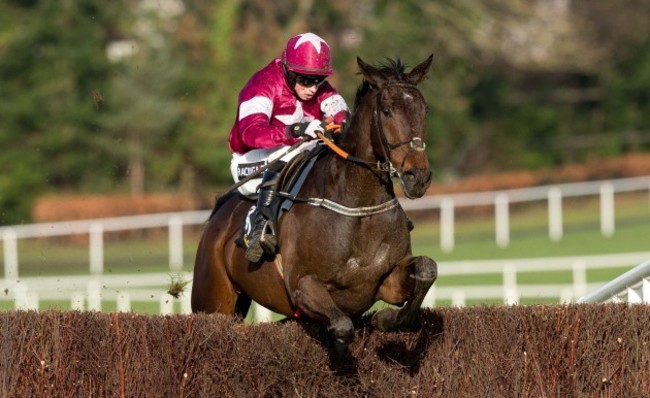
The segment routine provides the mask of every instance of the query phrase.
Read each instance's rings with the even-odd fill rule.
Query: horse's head
[[[401,182],[405,195],[411,199],[421,197],[431,183],[431,173],[425,149],[426,137],[425,123],[427,108],[425,101],[417,86],[425,77],[432,62],[433,54],[424,61],[412,69],[409,73],[405,73],[404,66],[399,59],[397,61],[389,60],[387,65],[380,67],[374,67],[357,58],[358,65],[367,88],[368,105],[372,111],[371,141],[375,157]]]

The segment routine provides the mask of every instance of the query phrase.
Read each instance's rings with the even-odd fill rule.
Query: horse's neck
[[[373,125],[372,114],[372,110],[369,109],[364,112],[359,111],[354,114],[345,135],[342,137],[341,144],[342,148],[350,154],[355,157],[366,161],[373,162],[377,160],[373,150],[371,137]]]
[[[341,158],[333,154],[333,158],[329,163],[329,173],[332,179],[328,185],[334,188],[330,194],[337,196],[337,199],[329,198],[333,200],[341,200],[347,203],[354,202],[353,206],[372,206],[392,199],[395,195],[391,181],[387,173],[379,170],[377,164],[378,160],[373,151],[370,135],[372,126],[371,117],[359,117],[355,115],[340,143],[342,149],[355,158],[368,162],[368,164],[362,164]]]

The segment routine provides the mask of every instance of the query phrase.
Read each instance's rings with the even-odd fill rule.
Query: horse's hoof
[[[337,338],[336,338],[332,341],[331,346],[333,350],[333,351],[337,358],[344,358],[348,353],[349,343],[346,343],[341,340]]]
[[[331,324],[328,329],[332,334],[334,338],[336,344],[347,346],[353,341],[354,337],[354,327],[351,319],[347,318],[343,318],[336,322]]]
[[[378,330],[386,332],[393,331],[397,329],[397,319],[398,311],[390,308],[386,308],[379,311],[374,314],[371,319],[371,323],[374,328]]]

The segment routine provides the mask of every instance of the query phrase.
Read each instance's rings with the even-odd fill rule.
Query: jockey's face
[[[300,99],[304,101],[310,100],[315,95],[318,90],[318,86],[306,87],[299,85],[301,84],[296,83],[294,89]]]
[[[295,80],[295,84],[294,89],[300,99],[304,101],[310,100],[316,93],[325,80],[325,76],[319,76],[297,75]]]

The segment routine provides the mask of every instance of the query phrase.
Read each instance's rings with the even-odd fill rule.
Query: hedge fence
[[[220,315],[192,315],[154,316],[129,313],[65,312],[0,312],[0,396],[5,397],[603,397],[650,397],[650,307],[646,305],[602,305],[534,306],[487,306],[422,310],[416,330],[397,333],[384,333],[372,330],[367,317],[358,322],[356,338],[345,355],[337,355],[318,339],[319,333],[312,324],[292,322],[248,324]]]

